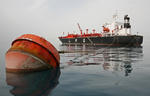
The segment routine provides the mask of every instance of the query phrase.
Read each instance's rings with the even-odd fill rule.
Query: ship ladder
[[[86,37],[90,42],[93,46],[94,44],[90,38]]]

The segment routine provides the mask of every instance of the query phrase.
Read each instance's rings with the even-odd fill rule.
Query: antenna
[[[113,18],[115,21],[118,17],[118,14],[117,9],[114,15],[113,14]]]

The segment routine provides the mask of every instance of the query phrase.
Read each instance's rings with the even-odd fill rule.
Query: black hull
[[[141,45],[143,41],[143,36],[137,35],[131,35],[129,36],[118,36],[102,37],[85,37],[69,38],[59,38],[63,45],[84,45],[82,44],[89,45],[94,45],[109,46],[141,46]]]

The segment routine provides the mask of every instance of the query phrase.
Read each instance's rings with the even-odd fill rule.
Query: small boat
[[[9,72],[24,72],[39,71],[47,69],[55,68],[59,67],[60,59],[59,53],[58,52],[54,46],[49,42],[43,38],[39,36],[31,34],[25,34],[19,37],[15,40],[12,43],[11,47],[6,53],[6,71]]]
[[[85,31],[84,33],[79,24],[78,25],[80,32],[80,34],[67,34],[66,36],[62,36],[58,37],[59,39],[62,43],[62,45],[92,45],[109,46],[132,46],[141,46],[141,45],[143,41],[143,36],[136,34],[132,34],[131,32],[130,17],[127,15],[124,16],[124,23],[120,22],[117,21],[117,15],[114,15],[113,18],[114,18],[113,22],[109,23],[105,23],[102,27],[103,28],[102,32],[96,32],[96,30],[95,29],[91,30],[94,32],[89,33],[88,30],[90,29],[86,29],[86,33]]]

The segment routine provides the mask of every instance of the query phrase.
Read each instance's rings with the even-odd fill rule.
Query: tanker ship
[[[58,37],[59,39],[62,43],[62,45],[92,45],[109,46],[137,46],[141,46],[141,45],[143,41],[143,36],[141,35],[136,34],[132,34],[131,32],[130,17],[127,15],[124,16],[124,22],[118,22],[117,19],[118,19],[117,15],[114,15],[113,17],[113,21],[111,23],[107,23],[103,24],[101,32],[96,32],[96,31],[94,28],[91,33],[87,32],[90,30],[88,28],[84,33],[78,22],[78,26],[79,28],[80,34],[69,34],[69,32],[66,36],[62,36]]]

